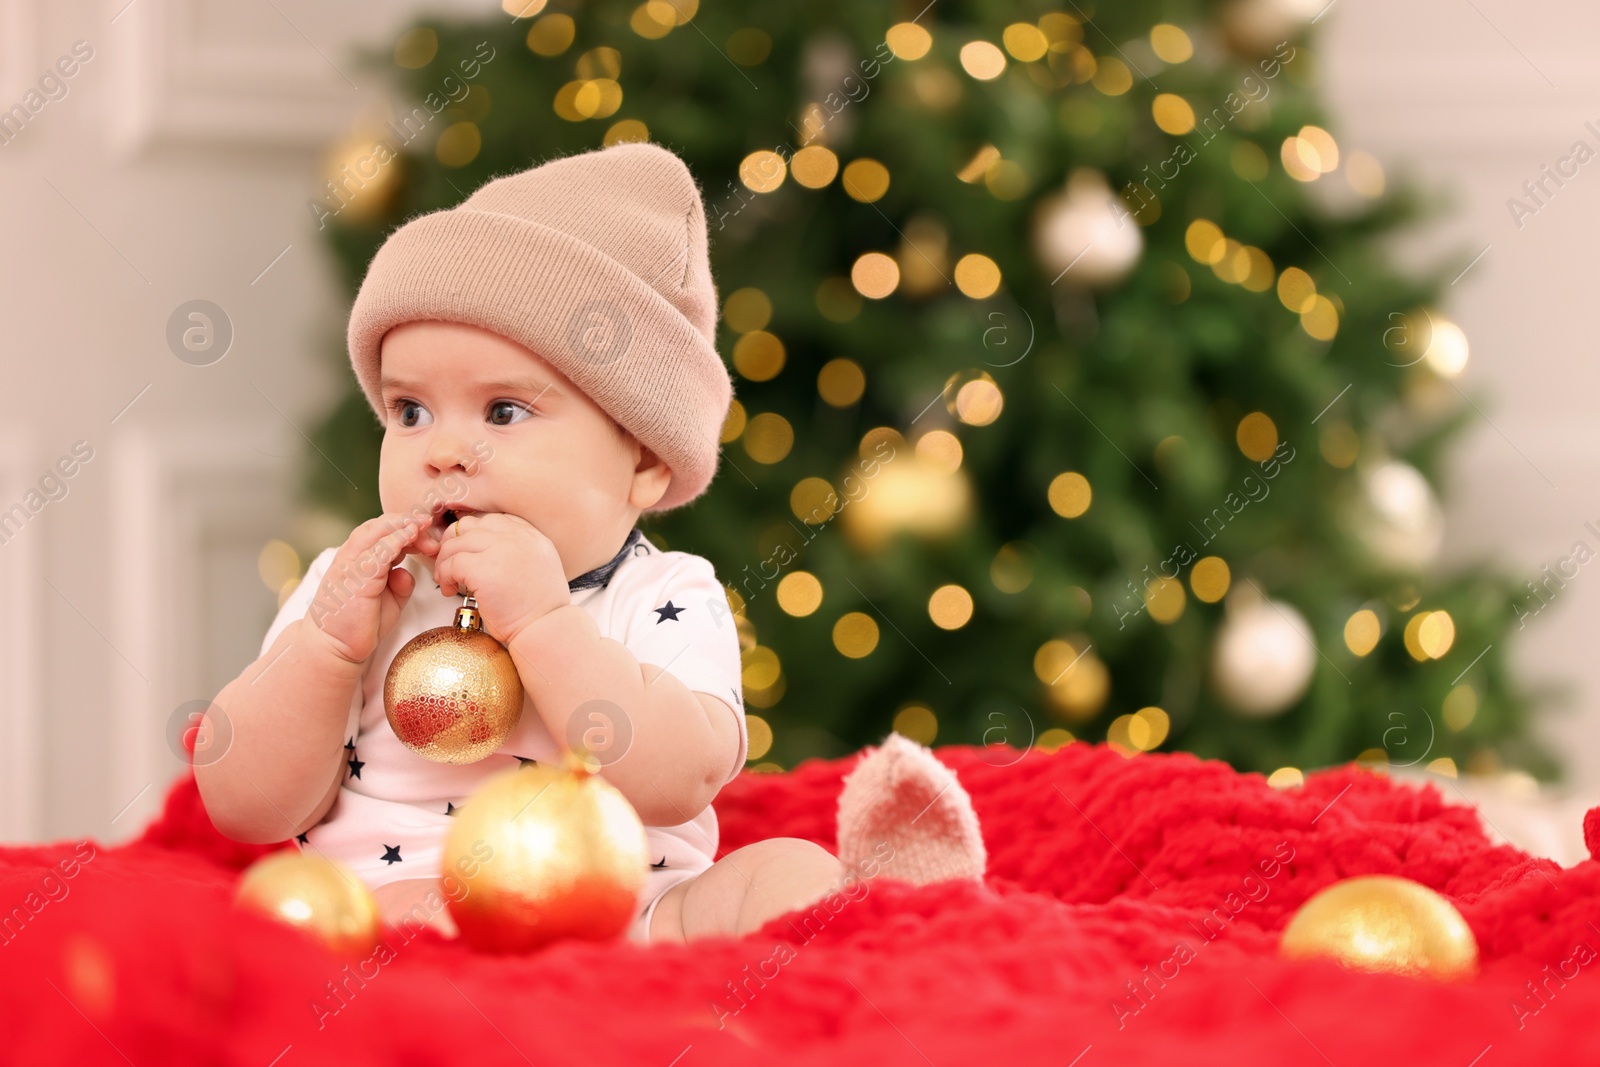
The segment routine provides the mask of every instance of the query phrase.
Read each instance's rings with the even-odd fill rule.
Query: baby
[[[772,837],[715,858],[719,833],[712,799],[746,762],[740,645],[724,587],[705,558],[657,549],[635,526],[641,515],[686,505],[705,491],[715,471],[733,386],[714,344],[717,307],[701,193],[681,158],[658,145],[631,143],[571,156],[489,181],[459,206],[414,218],[393,233],[375,255],[351,311],[348,339],[355,375],[384,428],[378,481],[383,512],[316,557],[267,632],[260,656],[214,700],[232,735],[221,755],[206,757],[217,724],[203,722],[193,770],[205,807],[219,831],[241,842],[295,841],[350,868],[373,889],[387,923],[414,920],[456,934],[441,894],[460,900],[468,886],[443,864],[442,845],[455,813],[490,776],[519,764],[553,762],[581,740],[644,823],[652,860],[628,937],[641,943],[749,933],[773,918],[834,894],[875,869],[913,882],[982,877],[986,854],[971,803],[953,775],[925,749],[894,735],[858,765],[840,798],[837,857],[808,839]],[[451,623],[461,596],[471,591],[487,631],[508,648],[526,694],[519,724],[495,753],[465,766],[434,763],[406,748],[388,726],[383,685],[394,654],[419,632]]]

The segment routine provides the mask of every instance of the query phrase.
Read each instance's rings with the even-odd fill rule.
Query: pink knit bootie
[[[962,878],[982,881],[986,865],[986,852],[977,818],[970,799],[952,770],[937,759],[930,749],[894,732],[879,746],[869,749],[843,781],[837,816],[837,856],[849,868],[879,869],[888,877],[919,884]]]

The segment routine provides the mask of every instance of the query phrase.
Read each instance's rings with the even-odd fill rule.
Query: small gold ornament
[[[875,477],[872,492],[861,497],[858,502],[840,512],[846,535],[859,547],[867,551],[876,551],[889,541],[896,532],[905,531],[930,540],[949,537],[969,524],[975,495],[965,469],[947,470],[912,453],[910,457],[885,465]]]
[[[234,903],[309,933],[336,954],[355,957],[369,953],[380,940],[382,922],[380,910],[373,894],[352,870],[316,854],[285,850],[261,858],[244,871],[235,890]]]
[[[446,836],[443,859],[445,872],[460,878],[466,891],[447,895],[447,907],[463,938],[476,949],[493,952],[525,952],[566,937],[602,941],[621,936],[634,919],[651,860],[643,825],[633,807],[617,789],[595,773],[598,765],[585,754],[568,750],[562,767],[529,764],[497,773],[467,799]]]
[[[1459,912],[1444,896],[1407,878],[1384,875],[1351,877],[1327,887],[1310,897],[1291,919],[1280,939],[1280,954],[1289,958],[1327,958],[1356,969],[1449,979],[1474,977],[1478,970],[1478,949],[1473,933]]]
[[[519,723],[523,704],[523,688],[514,663],[506,647],[482,629],[482,619],[474,598],[469,593],[457,611],[455,622],[419,633],[397,652],[385,677],[384,698],[387,719],[396,736],[411,750],[434,762],[460,765],[479,761],[497,750]]]

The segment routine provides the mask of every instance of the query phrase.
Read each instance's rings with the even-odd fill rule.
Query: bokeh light
[[[842,184],[848,195],[859,202],[870,203],[881,198],[889,190],[890,176],[886,167],[876,160],[863,158],[852,161],[843,171]]]
[[[757,193],[770,193],[781,186],[787,174],[787,165],[782,156],[775,152],[763,149],[749,153],[739,164],[739,174],[741,182],[748,188]]]
[[[1241,419],[1236,430],[1237,445],[1245,456],[1254,461],[1261,462],[1271,458],[1278,446],[1278,433],[1272,418],[1261,412],[1252,412]]]
[[[946,584],[935,590],[928,602],[929,615],[934,624],[945,630],[958,629],[966,625],[973,615],[974,603],[971,594],[962,586],[955,584]]]
[[[742,333],[763,329],[769,324],[773,310],[770,298],[760,288],[746,287],[732,292],[724,302],[723,313],[724,323],[735,332]]]
[[[1364,608],[1353,613],[1346,622],[1344,628],[1344,640],[1350,651],[1357,656],[1366,656],[1375,648],[1381,635],[1381,625],[1377,614],[1371,609]]]
[[[1189,576],[1191,588],[1197,599],[1207,603],[1214,603],[1222,599],[1230,586],[1231,574],[1228,564],[1219,556],[1208,556],[1196,561]]]
[[[823,588],[819,580],[808,571],[792,571],[779,581],[776,593],[780,608],[791,616],[802,617],[811,615],[820,607],[823,597]]]
[[[1169,23],[1160,23],[1151,29],[1149,36],[1152,49],[1163,62],[1174,64],[1185,62],[1193,56],[1193,47],[1190,37],[1183,29]]]
[[[861,612],[854,611],[845,614],[836,621],[832,630],[832,638],[835,648],[843,655],[850,658],[861,658],[870,654],[879,642],[879,626],[871,616]]]
[[[959,58],[962,68],[972,77],[979,80],[992,80],[998,77],[1005,71],[1006,59],[1000,48],[988,41],[978,40],[969,42],[960,49]]]
[[[900,278],[899,266],[892,257],[879,252],[869,252],[858,257],[852,267],[851,280],[856,290],[864,296],[874,299],[883,299],[892,294],[898,286]]]
[[[816,189],[823,188],[832,182],[839,170],[838,157],[828,148],[818,145],[810,145],[801,149],[791,157],[789,165],[790,171],[797,183],[807,188]]]
[[[721,443],[727,443],[737,439],[745,430],[747,423],[747,415],[743,404],[735,399],[730,402],[729,410],[725,419],[720,438]]]
[[[954,473],[961,465],[964,453],[959,439],[953,434],[944,430],[932,430],[919,437],[914,447],[917,458],[930,467],[945,473]]]
[[[1088,481],[1081,473],[1069,471],[1058,475],[1051,481],[1048,490],[1048,498],[1051,508],[1059,515],[1065,518],[1077,518],[1087,511],[1092,501],[1092,491]]]
[[[736,370],[744,377],[753,381],[766,381],[776,376],[783,368],[786,358],[786,350],[781,340],[773,333],[757,329],[742,335],[733,345],[732,360]]]
[[[840,357],[831,360],[822,367],[818,375],[818,391],[823,400],[831,406],[841,408],[848,407],[858,402],[864,393],[865,383],[864,372],[859,364],[851,359]]]
[[[994,294],[1001,285],[1001,273],[997,264],[990,257],[977,253],[971,253],[960,258],[955,267],[955,285],[965,295],[974,299],[984,299]]]
[[[790,495],[791,510],[796,517],[810,524],[826,523],[840,509],[841,501],[832,485],[825,479],[813,476],[805,478],[796,484]]]
[[[755,461],[766,464],[776,464],[788,455],[794,443],[794,431],[787,419],[775,413],[765,412],[754,416],[749,421],[742,436],[742,442],[747,453]]]
[[[904,60],[917,60],[926,55],[932,46],[932,35],[923,27],[914,23],[904,22],[891,26],[886,34],[885,39],[895,57]]]
[[[913,702],[903,706],[896,712],[892,724],[892,731],[922,745],[931,745],[937,736],[938,725],[936,716],[932,709],[923,704]]]

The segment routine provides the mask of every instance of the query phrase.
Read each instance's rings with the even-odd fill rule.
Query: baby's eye
[[[531,412],[526,404],[505,400],[492,403],[490,411],[490,422],[494,425],[501,426],[510,425],[524,420],[513,417],[519,412],[526,416],[531,418]]]
[[[424,423],[419,420],[428,413],[419,403],[408,399],[399,399],[392,404],[392,408],[395,413],[400,425],[406,428],[413,428]]]

